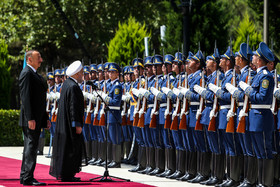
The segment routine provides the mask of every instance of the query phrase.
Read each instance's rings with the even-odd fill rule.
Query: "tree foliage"
[[[136,21],[136,19],[130,16],[126,22],[122,23],[119,22],[119,26],[114,38],[109,42],[108,49],[108,61],[113,62],[115,62],[124,66],[129,64],[134,56],[135,58],[137,53],[140,58],[142,58],[142,55],[145,49],[144,44],[144,38],[146,37],[150,37],[150,32],[149,34],[146,28],[144,23],[142,26],[140,23]]]
[[[8,47],[6,43],[2,40],[0,40],[0,109],[8,109],[10,105],[10,100],[11,84],[10,67],[8,64]]]
[[[236,35],[237,37],[235,43],[234,41],[233,50],[235,51],[239,51],[240,45],[242,43],[247,42],[247,36],[249,36],[249,43],[250,47],[254,48],[259,46],[257,46],[262,40],[261,34],[258,32],[257,31],[255,26],[252,21],[250,21],[248,13],[246,13],[243,20],[240,22],[239,26],[236,30]]]

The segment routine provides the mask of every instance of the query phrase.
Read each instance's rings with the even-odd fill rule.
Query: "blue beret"
[[[132,60],[132,62],[133,68],[140,67],[144,68],[143,61],[144,60],[140,58],[136,58]]]
[[[153,65],[152,61],[152,57],[151,56],[147,56],[146,58],[145,56],[144,62],[144,66],[151,65]]]
[[[196,54],[191,57],[191,59],[198,61],[202,66],[203,67],[205,67],[205,62],[204,57],[200,49]]]
[[[164,56],[164,63],[166,64],[170,64],[171,66],[175,58],[173,55],[168,54]]]
[[[97,72],[97,65],[93,64],[91,64],[90,67],[90,71],[94,71]]]
[[[103,64],[99,64],[98,66],[97,64],[97,70],[104,71],[104,69]]]
[[[60,69],[56,69],[54,72],[54,76],[60,76],[61,74],[61,70]]]
[[[163,57],[160,55],[155,55],[154,57],[153,55],[152,62],[153,60],[153,65],[162,65],[163,63]]]
[[[175,59],[173,60],[174,62],[183,63],[185,60],[185,56],[180,52],[176,52],[175,55]]]
[[[48,72],[50,73],[47,73],[47,79],[54,79],[54,76],[52,72]]]
[[[258,56],[262,58],[264,61],[268,62],[273,61],[275,60],[274,56],[272,52],[267,45],[263,42],[262,41],[259,45],[259,47],[255,52],[254,50],[253,54]]]
[[[230,49],[231,49],[229,45],[228,48],[226,52],[224,53],[226,54],[221,55],[221,58],[228,58],[226,59],[230,60],[230,55],[231,57],[230,53]]]
[[[113,62],[111,63],[110,63],[108,71],[116,71],[120,73],[121,73],[121,69],[117,63]]]
[[[247,54],[247,47],[249,47],[248,50],[249,53],[251,57],[253,53],[252,52],[252,51],[248,45],[246,43],[242,43],[240,46],[240,50],[238,52],[238,56],[242,57],[248,61]]]
[[[193,55],[194,54],[190,51],[189,50],[188,56],[186,60],[188,63],[190,61]]]
[[[220,58],[220,55],[218,51],[218,48],[216,48],[214,54],[210,56],[208,56],[206,57],[206,61],[209,60],[214,60],[215,62],[216,58]]]
[[[83,68],[84,74],[88,74],[90,71],[89,70],[89,66],[84,66]]]

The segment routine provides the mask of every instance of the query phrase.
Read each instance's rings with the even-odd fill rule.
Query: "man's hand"
[[[81,134],[82,130],[82,127],[76,127],[76,134]]]
[[[28,125],[29,129],[34,130],[35,130],[36,126],[36,121],[34,120],[30,120],[29,122],[28,120]]]
[[[47,129],[50,129],[51,128],[51,124],[50,120],[47,120]]]

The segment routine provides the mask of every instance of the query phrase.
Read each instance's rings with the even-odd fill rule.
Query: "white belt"
[[[206,103],[214,103],[212,102],[207,100]]]
[[[116,106],[109,106],[109,109],[114,110],[120,110],[120,107]]]
[[[238,105],[239,106],[243,106],[245,104],[243,102],[239,102]]]
[[[231,105],[221,105],[220,108],[220,110],[225,109],[230,109]]]
[[[195,105],[199,105],[201,103],[199,102],[190,102],[190,105],[193,105],[191,106]]]
[[[167,107],[167,103],[162,103],[161,102],[160,107]]]
[[[251,107],[251,109],[271,109],[271,105],[258,105],[252,104]]]
[[[155,105],[153,104],[147,104],[149,105],[146,107],[151,108]]]

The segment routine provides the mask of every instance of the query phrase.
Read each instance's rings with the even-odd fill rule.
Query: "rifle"
[[[154,97],[154,105],[152,110],[153,112],[151,117],[150,126],[148,127],[152,128],[156,128],[157,123],[156,116],[157,114],[158,116],[159,105],[158,101],[156,97]],[[155,86],[158,91],[159,89],[159,82],[157,72],[157,67],[155,68],[156,70],[156,79]],[[154,59],[153,59],[155,62],[155,49],[154,52]]]
[[[277,118],[278,106],[276,97],[273,97],[272,108],[271,108],[274,118],[274,123],[277,129]],[[277,72],[276,68],[274,74],[274,80],[275,84],[274,86],[274,90],[278,88]]]
[[[228,133],[234,133],[235,129],[234,124],[234,115],[237,115],[236,114],[236,103],[235,99],[231,96],[231,105],[229,113],[230,111],[234,114],[233,116],[230,117],[227,124],[226,131]],[[235,88],[236,86],[236,73],[234,68],[233,73],[232,84]]]
[[[138,126],[139,118],[139,109],[141,108],[140,104],[141,106],[141,101],[139,97],[138,96],[137,103],[135,110],[135,114],[133,122],[133,126]],[[138,59],[138,52],[137,55],[137,66],[138,64],[137,68],[139,73],[139,81],[137,87],[138,91],[139,90],[141,83],[140,69]]]
[[[167,129],[169,129],[171,125],[171,121],[172,115],[171,117],[172,113],[172,106],[171,99],[167,97],[167,106],[166,111],[168,112],[166,116],[164,128]],[[167,88],[171,89],[170,88],[170,77],[168,73],[167,75]]]
[[[177,97],[176,102],[176,106],[175,110],[172,115],[172,121],[171,125],[170,130],[178,130],[178,114],[180,114],[181,108],[181,103],[179,97]],[[181,65],[178,61],[179,72],[179,76],[178,89],[181,85],[182,81],[182,77],[180,67]],[[179,58],[179,49],[178,51],[178,60]]]
[[[102,107],[100,113],[99,127],[100,126],[105,126],[106,121],[104,120],[106,120],[105,117],[105,105],[103,102]],[[106,84],[105,75],[104,77],[104,81],[103,92],[106,93],[107,91]],[[102,66],[103,64],[103,59],[102,61]]]
[[[245,133],[246,125],[246,121],[245,114],[244,117],[243,115],[239,121],[239,124],[238,124],[236,132],[241,133]],[[249,97],[245,94],[243,109],[241,110],[245,111],[246,114],[248,114],[249,110]],[[250,85],[251,79],[251,69],[249,66],[248,71],[248,76],[246,78],[246,82],[249,86]],[[247,41],[247,58],[250,63],[249,45],[249,36],[248,34]]]
[[[85,122],[87,124],[91,124],[91,114],[93,109],[93,105],[92,98],[90,98],[89,103],[87,106],[87,112],[86,110],[87,114],[86,113],[87,116]],[[92,93],[92,87],[90,87],[90,93]]]
[[[195,129],[196,130],[202,131],[203,130],[203,126],[200,122],[203,110],[204,110],[205,106],[204,98],[201,96],[200,95],[200,100],[199,107],[198,111],[200,111],[200,113],[197,118]],[[200,84],[200,85],[203,89],[205,86],[204,70],[203,68],[202,70]]]
[[[215,132],[216,130],[216,119],[219,108],[218,101],[218,99],[216,95],[214,95],[214,99],[213,108],[212,107],[210,114],[211,112],[215,114],[214,115],[210,120],[209,124],[208,131],[211,131]],[[220,79],[219,81],[220,76],[220,72],[217,68],[216,72],[216,76],[217,76],[215,80],[215,83],[218,87],[219,85]]]
[[[179,129],[182,130],[186,130],[187,128],[187,123],[186,116],[189,110],[189,103],[187,98],[185,97],[187,96],[184,96],[183,103],[183,107],[181,111],[181,120],[179,125]],[[185,80],[184,84],[185,88],[189,88],[188,81],[188,75],[186,69],[185,70]]]
[[[145,114],[147,110],[147,98],[145,97],[143,97],[143,101],[142,106],[140,111],[141,111],[143,112],[139,112],[139,119],[138,124],[137,126],[141,128],[144,128],[145,117],[144,113]],[[145,88],[147,91],[148,87],[147,74],[146,76],[145,74]]]
[[[200,97],[200,102],[198,111],[200,112],[200,113],[197,118],[195,129],[195,130],[199,130],[201,131],[203,130],[203,126],[200,122],[202,114],[203,111],[205,107],[204,99],[201,95]],[[204,69],[202,69],[200,84],[200,86],[204,88],[205,86],[204,71]],[[199,56],[201,60],[200,51],[200,42],[198,43],[199,51]]]
[[[50,110],[50,101],[51,100],[47,99],[46,111],[48,114],[49,116]],[[50,94],[50,84],[46,84],[48,85],[47,94]],[[48,66],[46,66],[46,76],[48,73]]]
[[[98,118],[98,114],[101,104],[101,102],[98,96],[96,99],[96,104],[94,112],[94,118],[93,125],[98,126],[99,124]],[[100,82],[98,79],[98,89],[100,89]]]
[[[126,101],[123,101],[122,110],[121,117],[122,115],[122,121],[121,125],[124,126],[128,125],[127,124],[127,115],[126,117],[127,113],[127,105]],[[125,95],[126,91],[126,83],[124,83],[123,95]],[[124,73],[123,71],[123,75],[124,77]]]
[[[235,128],[234,125],[234,115],[236,115],[236,103],[235,99],[231,96],[231,107],[229,111],[230,112],[232,112],[233,116],[230,117],[227,124],[226,131],[226,132],[230,133],[234,133]],[[232,40],[230,37],[230,60],[233,64],[234,62],[235,58],[232,51]],[[233,76],[232,83],[236,88],[236,76],[235,69],[233,69]]]
[[[54,99],[53,105],[52,114],[51,122],[56,122],[57,118],[56,112],[57,108],[57,99]],[[55,86],[54,84],[55,87],[54,92],[55,96],[57,91],[57,86],[55,82]]]

